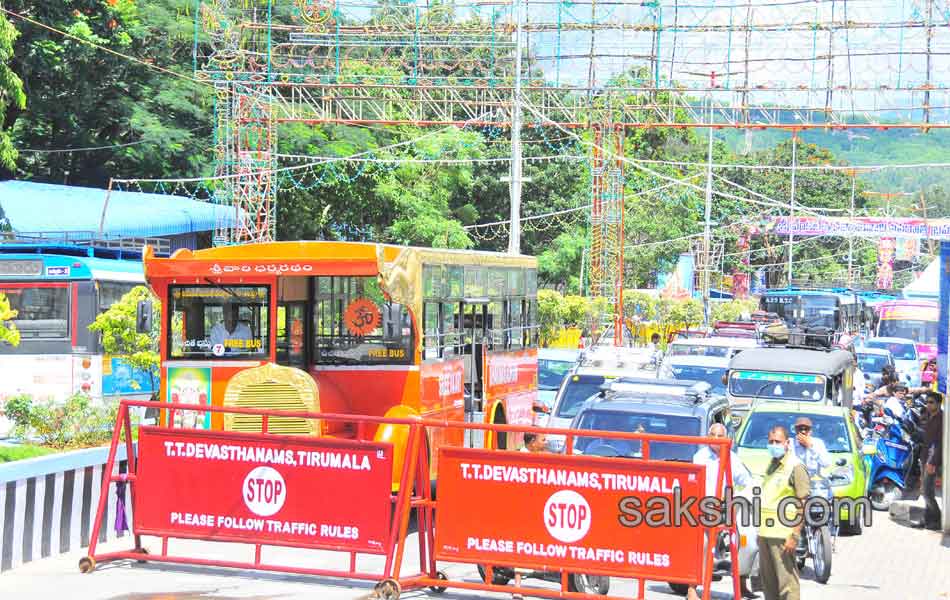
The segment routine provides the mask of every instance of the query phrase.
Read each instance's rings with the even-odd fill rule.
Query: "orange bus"
[[[320,412],[360,415],[431,418],[531,425],[537,392],[537,259],[525,256],[364,243],[301,241],[226,246],[197,251],[181,250],[164,259],[145,249],[145,279],[162,303],[160,399],[224,406],[227,382],[240,371],[272,362],[306,371],[317,384]],[[220,413],[197,413],[192,427],[242,430],[238,418],[227,423]],[[323,421],[318,432],[285,425],[281,432],[353,437],[355,430]],[[406,436],[405,427],[382,426],[373,432],[375,439],[393,441],[398,458]],[[241,407],[300,409],[275,404],[272,397],[241,397]],[[442,439],[439,432],[427,441],[434,464],[440,444],[463,445],[464,439]],[[500,436],[486,442],[503,448],[521,441]]]

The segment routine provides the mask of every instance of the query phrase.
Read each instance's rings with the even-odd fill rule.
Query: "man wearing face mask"
[[[761,485],[761,514],[758,536],[760,576],[766,600],[800,600],[800,585],[795,553],[798,545],[802,523],[800,516],[804,500],[808,497],[810,489],[809,476],[804,466],[794,453],[789,435],[785,427],[776,424],[768,433],[768,449],[772,458]]]

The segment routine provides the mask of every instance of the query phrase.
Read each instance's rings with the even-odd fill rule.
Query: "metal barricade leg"
[[[112,471],[114,467],[118,444],[124,421],[123,416],[123,410],[128,411],[124,405],[120,405],[117,415],[112,437],[109,452],[103,474],[99,499],[95,518],[90,537],[90,543],[87,556],[80,559],[79,568],[82,573],[90,573],[95,569],[96,565],[95,557],[106,505],[112,481]]]

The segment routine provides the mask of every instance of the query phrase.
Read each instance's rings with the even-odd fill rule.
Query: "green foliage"
[[[88,447],[106,443],[111,437],[116,417],[117,406],[94,404],[86,394],[76,394],[61,402],[37,402],[24,395],[11,397],[6,402],[4,408],[5,414],[14,424],[13,436],[22,439],[37,439],[44,446],[59,449]]]
[[[26,96],[23,90],[23,84],[21,80],[10,66],[14,51],[14,42],[19,34],[4,14],[0,13],[0,167],[13,170],[18,156],[11,135],[3,129],[4,120],[3,116],[10,107],[23,110],[26,105]]]
[[[713,304],[710,310],[712,322],[721,321],[738,321],[743,314],[750,314],[758,309],[758,303],[754,300],[733,300],[726,302],[718,302]]]
[[[18,148],[57,149],[114,146],[105,150],[46,153],[20,153],[17,176],[32,180],[104,187],[111,176],[180,177],[199,175],[211,165],[212,86],[201,85],[147,68],[121,55],[140,57],[190,78],[194,26],[190,14],[195,2],[185,0],[4,0],[5,8],[34,16],[44,23],[75,36],[76,40],[28,23],[17,22],[21,35],[16,39],[11,66],[21,77],[30,110],[14,106],[5,112]],[[120,55],[110,54],[88,43],[106,47]]]
[[[624,312],[625,317],[629,319],[637,318],[641,321],[649,321],[655,318],[657,309],[657,302],[656,298],[647,293],[635,290],[624,290],[623,296]]]
[[[0,446],[0,464],[4,463],[33,458],[50,454],[53,450],[45,447],[29,444],[22,445],[6,445]]]
[[[161,321],[160,304],[146,286],[137,286],[127,293],[107,310],[99,315],[88,329],[101,335],[103,350],[108,354],[123,357],[132,368],[149,375],[153,383],[153,390],[158,388],[154,385],[161,360],[158,351],[159,328]],[[141,301],[151,301],[153,306],[153,331],[149,333],[138,333],[136,325],[137,304]],[[137,385],[133,378],[133,385]]]
[[[540,331],[540,341],[542,346],[548,346],[557,336],[566,319],[566,308],[563,296],[555,290],[545,289],[540,289],[537,294],[538,308],[538,316]]]
[[[696,299],[691,298],[672,303],[667,318],[667,323],[677,326],[686,327],[694,326],[700,324],[703,319],[703,307],[702,302]]]
[[[17,317],[17,311],[11,309],[11,304],[5,294],[0,293],[0,343],[5,343],[14,346],[20,345],[20,333],[14,324],[9,322]]]
[[[553,243],[541,252],[538,256],[538,276],[541,284],[554,286],[566,293],[576,294],[580,292],[580,266],[587,241],[587,233],[578,226],[557,236]]]
[[[564,319],[565,325],[584,328],[588,328],[587,318],[588,316],[588,299],[585,297],[573,295],[564,296]]]

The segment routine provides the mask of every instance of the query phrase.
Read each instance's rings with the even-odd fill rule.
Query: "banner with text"
[[[930,239],[950,239],[950,219],[890,218],[860,217],[850,218],[844,217],[780,216],[772,218],[772,233],[779,235],[788,235],[790,228],[792,234],[797,237],[810,236],[838,235],[843,236]]]
[[[490,451],[459,448],[441,448],[438,473],[439,484],[436,523],[435,556],[440,560],[548,570],[561,568],[575,572],[662,580],[699,581],[702,570],[703,528],[684,524],[676,529],[644,518],[654,499],[672,505],[675,494],[685,499],[703,497],[704,467],[694,464],[577,456]],[[489,518],[475,519],[458,516],[482,514],[486,505],[496,506]],[[688,512],[695,516],[699,514],[695,503]]]
[[[335,547],[382,554],[388,545],[393,453],[391,444],[317,438],[281,438],[269,435],[211,431],[180,430],[142,426],[139,435],[139,457],[134,514],[136,533],[279,545],[284,543],[317,547]]]

